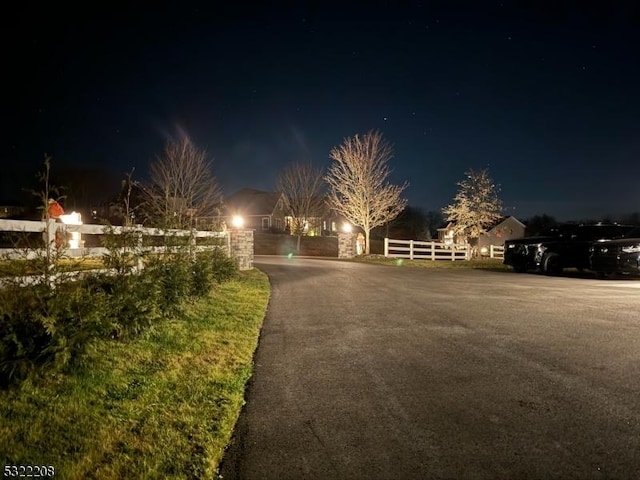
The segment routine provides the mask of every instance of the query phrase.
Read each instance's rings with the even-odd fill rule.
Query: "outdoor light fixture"
[[[242,228],[244,224],[244,220],[243,217],[237,215],[232,217],[232,226],[238,228]]]
[[[82,225],[81,214],[74,211],[69,214],[63,214],[59,216],[59,217],[63,224],[68,225]],[[69,248],[74,249],[80,248],[83,243],[81,240],[81,236],[80,232],[75,231],[73,232],[69,232],[68,245]]]
[[[346,233],[351,233],[352,229],[352,225],[346,222],[343,225],[343,231]]]

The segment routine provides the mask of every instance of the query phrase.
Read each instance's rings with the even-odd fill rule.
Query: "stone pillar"
[[[356,242],[356,235],[352,233],[338,232],[338,258],[354,258],[356,254],[357,243]]]
[[[229,229],[230,241],[230,256],[236,260],[238,264],[239,270],[249,270],[253,268],[254,250],[254,231],[251,229]]]

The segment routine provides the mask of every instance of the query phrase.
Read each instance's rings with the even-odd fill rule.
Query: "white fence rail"
[[[414,259],[441,260],[467,260],[471,258],[472,250],[469,244],[453,245],[447,244],[431,241],[432,242],[409,240],[400,240],[385,238],[384,245],[384,257]],[[490,245],[487,247],[483,247],[480,252],[481,257],[485,257],[501,259],[504,257],[504,246]]]
[[[46,221],[9,220],[0,219],[0,232],[40,233],[44,236],[48,235],[47,241],[52,244],[60,240],[65,251],[65,255],[69,257],[100,257],[110,251],[104,247],[83,247],[84,241],[80,240],[78,248],[69,248],[67,237],[76,233],[82,235],[101,235],[131,233],[137,236],[137,244],[136,249],[142,253],[159,252],[165,251],[166,247],[143,246],[143,237],[190,237],[194,247],[194,251],[210,250],[214,248],[223,248],[230,256],[230,237],[228,232],[224,232],[177,230],[166,230],[137,226],[131,227],[96,225],[92,224],[76,225],[69,225],[58,223],[54,220],[49,220],[49,229]],[[17,259],[27,259],[39,257],[43,254],[36,249],[0,248],[0,258]],[[211,245],[201,246],[197,245],[197,238],[216,238],[221,239],[221,246]]]
[[[470,257],[470,248],[467,244],[461,245],[447,245],[443,243],[408,240],[398,240],[385,238],[384,243],[384,256],[387,257],[413,259],[448,260],[454,261],[459,260],[468,260]]]

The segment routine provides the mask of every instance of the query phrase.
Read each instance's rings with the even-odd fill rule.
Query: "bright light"
[[[482,247],[480,250],[481,255],[487,255],[489,253],[489,249],[486,247]]]
[[[352,231],[352,225],[346,222],[343,225],[343,231],[346,233],[351,233]]]
[[[68,214],[64,214],[59,217],[64,224],[69,225],[82,225],[81,214],[75,211]],[[68,247],[72,249],[80,248],[81,244],[81,236],[80,232],[69,232],[70,234],[68,240]]]
[[[244,223],[244,219],[240,216],[234,216],[232,219],[232,226],[238,228],[239,228],[243,227]]]
[[[61,219],[62,223],[70,225],[82,225],[81,217],[80,213],[74,211],[73,213],[60,215],[59,218]]]

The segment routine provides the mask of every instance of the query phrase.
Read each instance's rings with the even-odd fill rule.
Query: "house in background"
[[[237,215],[243,217],[245,228],[253,229],[258,232],[291,233],[292,217],[287,214],[283,194],[279,192],[268,192],[250,188],[244,188],[223,199],[222,218],[228,227],[232,224],[232,218]],[[322,199],[322,209],[317,212],[317,216],[308,218],[305,224],[303,234],[311,236],[331,236],[336,235],[346,222],[344,218],[328,206],[326,199]]]
[[[19,219],[26,212],[27,208],[14,205],[0,205],[0,218],[7,219]]]
[[[500,246],[504,245],[504,241],[510,239],[524,237],[526,226],[516,218],[512,216],[508,216],[503,218],[484,234],[480,235],[477,246],[481,250],[490,246]],[[466,235],[454,235],[454,224],[450,223],[445,227],[438,229],[438,242],[450,246],[466,244]]]
[[[285,216],[283,195],[278,192],[268,192],[250,188],[244,188],[223,199],[223,218],[227,225],[231,225],[231,221],[233,217],[239,215],[244,219],[244,228],[253,229],[259,232],[283,232],[286,228],[286,220]]]
[[[449,247],[457,245],[466,245],[466,236],[459,234],[456,235],[454,231],[454,224],[450,221],[445,227],[437,229],[438,237],[438,242],[444,244]]]
[[[509,216],[504,218],[500,221],[484,234],[479,237],[478,244],[479,248],[482,252],[482,248],[489,248],[489,246],[503,246],[505,241],[511,239],[524,237],[526,226],[516,218],[512,216]]]

